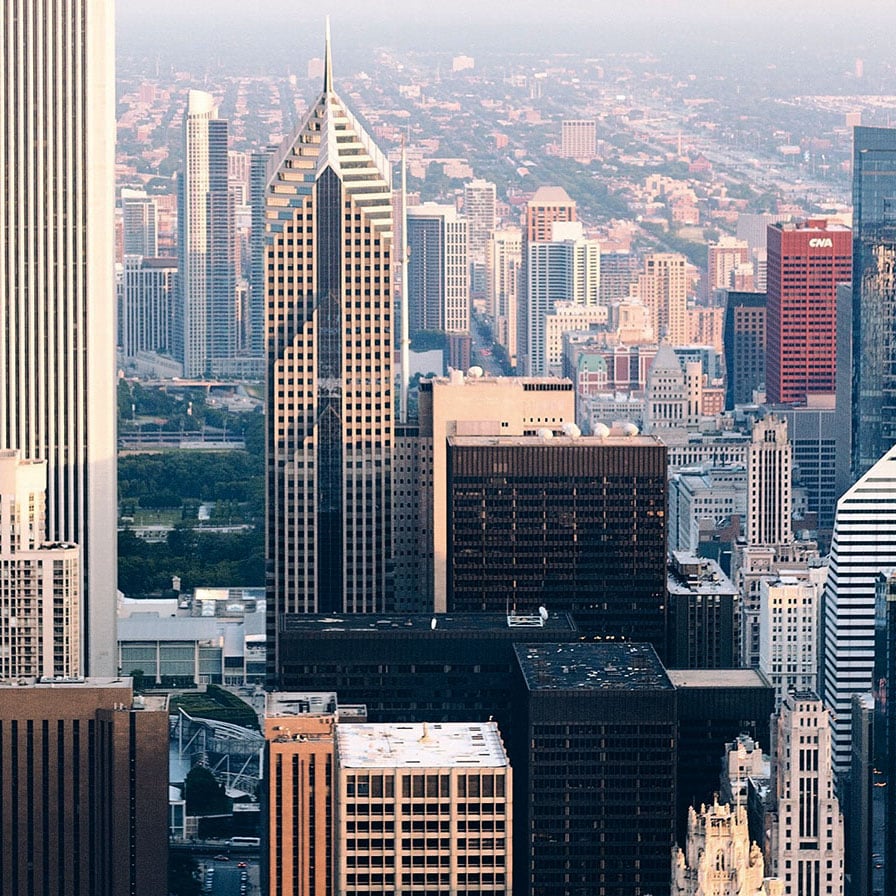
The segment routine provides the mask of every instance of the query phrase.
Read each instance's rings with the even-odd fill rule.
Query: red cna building
[[[852,234],[848,227],[821,219],[810,219],[799,223],[780,223],[769,225],[767,249],[767,313],[766,392],[768,402],[774,404],[804,403],[807,393],[834,393],[836,373],[836,285],[852,280]]]

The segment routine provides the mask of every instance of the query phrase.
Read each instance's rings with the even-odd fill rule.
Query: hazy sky
[[[402,0],[342,0],[329,11],[325,5],[297,0],[117,0],[121,52],[147,51],[189,58],[196,54],[221,53],[238,57],[279,59],[285,52],[303,59],[319,54],[325,14],[332,14],[334,55],[359,63],[376,46],[487,54],[494,45],[516,52],[594,51],[595,55],[611,49],[668,51],[676,55],[751,45],[758,54],[819,52],[890,57],[889,39],[896,29],[896,4],[891,0],[614,0],[491,0],[444,0],[433,2]]]

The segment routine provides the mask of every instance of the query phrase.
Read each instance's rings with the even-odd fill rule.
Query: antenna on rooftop
[[[325,19],[325,44],[324,67],[324,81],[323,88],[324,92],[328,92],[332,91],[332,69],[331,50],[330,21],[329,14]]]

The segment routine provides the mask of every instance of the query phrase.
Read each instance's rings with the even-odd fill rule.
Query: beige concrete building
[[[335,892],[345,894],[495,894],[512,893],[512,772],[496,723],[488,723],[341,724],[336,727],[335,803]]]
[[[447,497],[447,438],[454,435],[507,436],[535,435],[539,429],[548,428],[560,435],[565,425],[575,424],[575,394],[571,381],[558,379],[465,376],[458,370],[449,376],[421,383],[419,398],[419,427],[396,439],[394,479],[394,503],[395,525],[403,530],[395,535],[396,603],[404,609],[442,613],[447,611],[447,565],[448,543]]]
[[[689,361],[682,364],[668,343],[660,346],[648,372],[645,395],[644,432],[656,432],[668,429],[681,429],[696,428],[700,421],[702,405],[703,375],[700,362]]]
[[[792,447],[789,441],[786,421],[772,415],[756,422],[753,427],[752,438],[748,451],[747,463],[749,483],[748,510],[746,537],[748,545],[777,545],[789,543],[792,539]]]
[[[678,848],[673,851],[671,896],[782,896],[784,891],[780,881],[770,880],[765,877],[765,864],[760,846],[749,839],[747,812],[743,805],[732,806],[715,801],[712,805],[689,809],[687,842],[684,850]]]
[[[575,160],[584,163],[590,163],[596,156],[596,122],[592,119],[584,120],[563,120],[561,127],[561,149],[560,153],[562,157]]]
[[[783,880],[785,893],[801,896],[841,896],[844,892],[844,840],[843,819],[834,789],[830,718],[820,699],[812,691],[786,695],[778,715],[777,725],[773,732],[773,755],[774,809],[767,815],[766,826],[767,833],[766,855],[770,872]]]
[[[80,676],[82,669],[80,614],[80,550],[76,545],[45,542],[47,466],[43,461],[21,459],[17,451],[0,451],[0,680]]]
[[[562,376],[563,368],[563,335],[574,331],[591,329],[607,325],[609,309],[602,305],[583,305],[573,302],[557,302],[545,317],[545,362],[547,367],[546,376]]]
[[[671,346],[680,346],[689,344],[687,308],[687,259],[678,253],[653,253],[644,257],[644,268],[637,280],[636,290],[641,302],[650,310],[652,326],[660,339],[665,339]]]

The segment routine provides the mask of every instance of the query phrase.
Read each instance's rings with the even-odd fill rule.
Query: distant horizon
[[[512,11],[469,0],[459,0],[450,6],[422,9],[403,0],[392,3],[388,20],[380,7],[356,0],[345,0],[331,14],[335,62],[362,67],[376,49],[453,54],[529,53],[544,56],[565,52],[598,56],[609,53],[644,52],[688,60],[718,63],[731,53],[765,62],[779,58],[786,63],[823,57],[861,57],[868,64],[889,67],[892,56],[887,37],[896,26],[896,5],[872,0],[848,7],[830,0],[784,4],[763,0],[730,0],[702,10],[689,0],[635,0],[621,7],[617,3],[564,0],[553,6],[547,23],[543,4],[517,2]],[[234,66],[280,67],[289,60],[302,67],[308,59],[322,54],[326,7],[310,16],[290,1],[266,0],[251,7],[240,0],[153,0],[117,0],[119,53],[139,56],[141,48],[174,64],[231,60]]]

